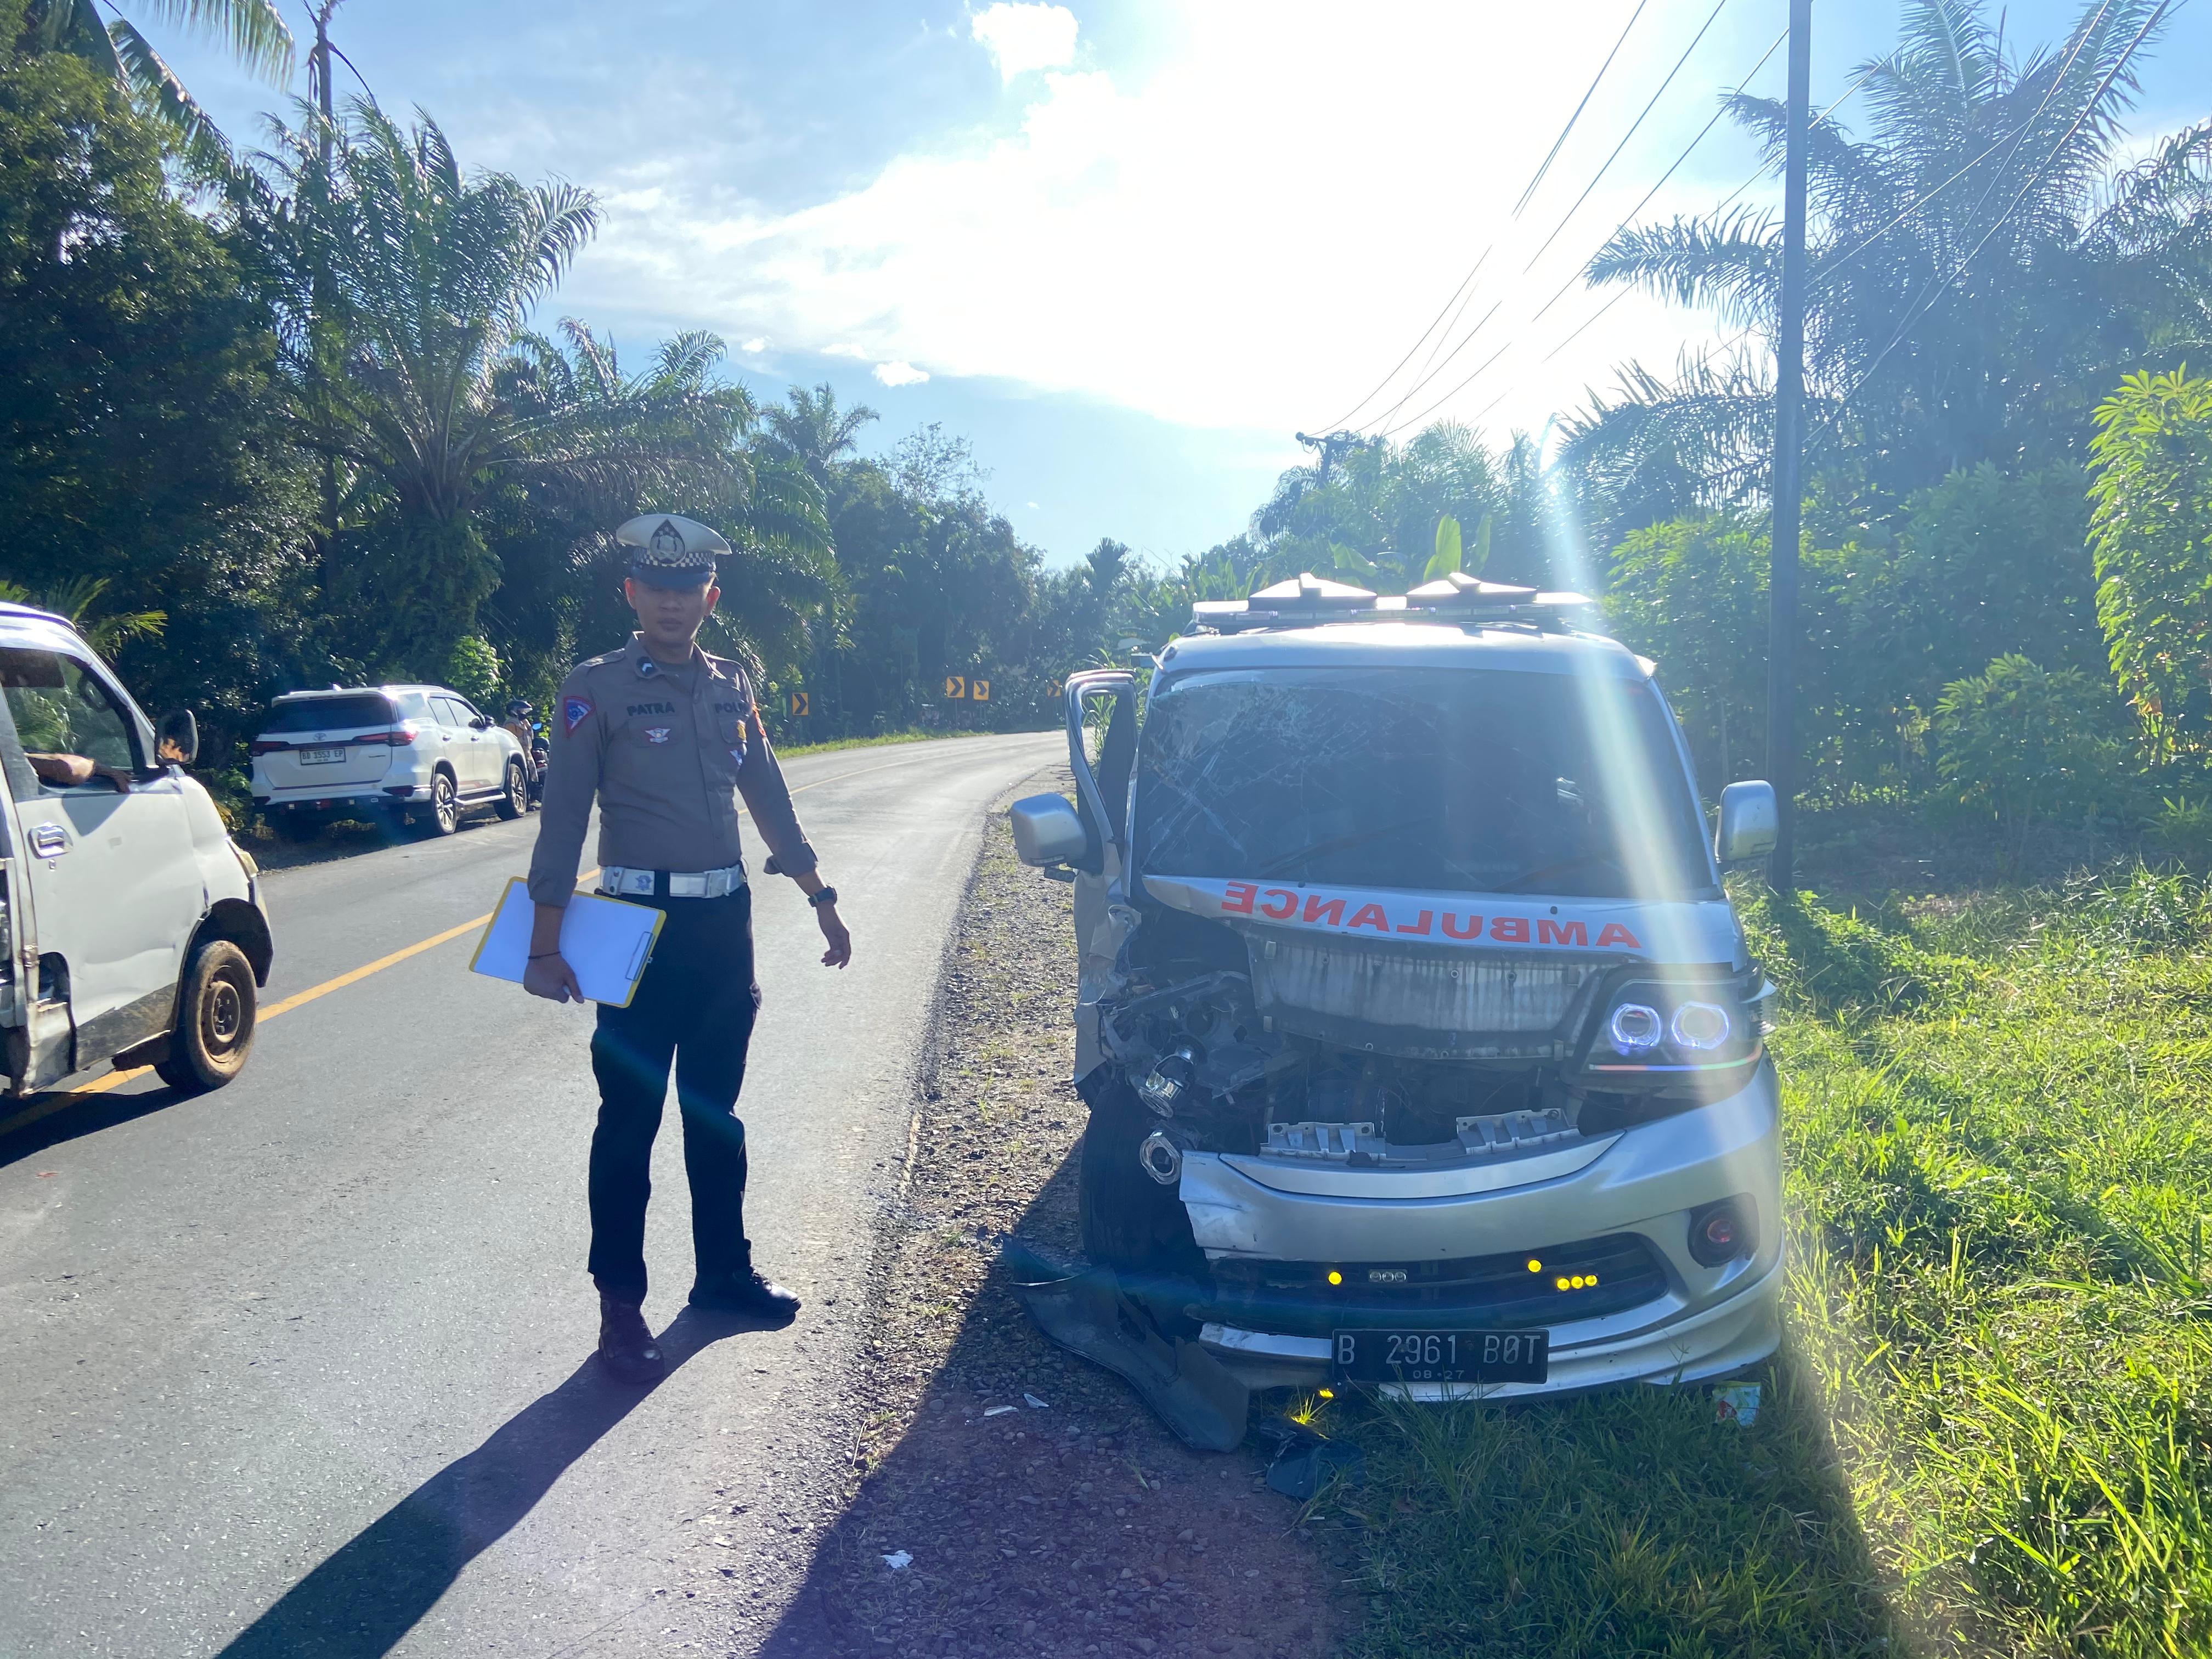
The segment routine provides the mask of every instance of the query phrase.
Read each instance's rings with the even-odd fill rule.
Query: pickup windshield
[[[1175,875],[1435,890],[1598,897],[1674,897],[1711,886],[1701,822],[1657,694],[1646,682],[1532,672],[1410,668],[1207,672],[1177,679],[1152,700],[1139,744],[1134,801],[1139,870]]]

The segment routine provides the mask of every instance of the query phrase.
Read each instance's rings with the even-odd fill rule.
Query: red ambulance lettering
[[[1619,923],[1608,923],[1601,929],[1596,943],[1601,949],[1618,943],[1632,950],[1641,950],[1640,942],[1630,930]]]
[[[1298,897],[1293,890],[1277,888],[1267,890],[1267,902],[1258,904],[1259,913],[1278,920],[1286,920],[1295,915],[1298,909]]]
[[[1370,902],[1362,905],[1353,915],[1348,926],[1352,928],[1370,927],[1386,933],[1390,931],[1386,915],[1378,904]]]
[[[1306,923],[1320,922],[1330,926],[1342,927],[1346,902],[1343,897],[1325,901],[1316,895],[1307,897],[1302,920]]]
[[[1419,913],[1417,922],[1412,925],[1398,924],[1396,931],[1401,933],[1426,936],[1431,933],[1434,912],[1425,909]]]
[[[1257,889],[1253,884],[1228,883],[1221,903],[1223,912],[1247,915],[1254,913]]]
[[[1542,918],[1537,923],[1537,937],[1539,944],[1555,944],[1586,947],[1589,943],[1586,926],[1582,921],[1575,921],[1561,924]]]
[[[1455,913],[1444,913],[1442,921],[1442,927],[1445,937],[1463,940],[1480,938],[1484,919],[1479,915],[1469,915],[1464,930],[1457,925],[1460,919]]]
[[[1492,941],[1521,944],[1528,943],[1530,936],[1528,921],[1524,917],[1498,917],[1492,920],[1490,935]]]

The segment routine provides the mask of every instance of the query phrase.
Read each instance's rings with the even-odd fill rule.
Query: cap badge
[[[648,545],[650,552],[659,556],[682,556],[687,550],[684,537],[672,521],[665,518],[653,532]]]

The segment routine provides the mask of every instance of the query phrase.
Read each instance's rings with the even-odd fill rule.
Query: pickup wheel
[[[504,792],[496,804],[495,810],[500,819],[510,821],[521,817],[528,809],[530,791],[522,763],[517,759],[508,761],[506,770]]]
[[[225,939],[210,939],[199,945],[188,963],[180,988],[177,1023],[171,1035],[168,1055],[155,1065],[162,1081],[180,1091],[195,1094],[219,1088],[238,1075],[250,1053],[256,1024],[257,994],[252,966],[238,945]]]
[[[1117,1079],[1082,1091],[1091,1110],[1083,1140],[1078,1184],[1079,1216],[1083,1249],[1093,1263],[1125,1274],[1146,1275],[1191,1272],[1203,1265],[1186,1212],[1174,1188],[1161,1185],[1144,1171],[1138,1160],[1138,1146],[1158,1122],[1125,1083]]]

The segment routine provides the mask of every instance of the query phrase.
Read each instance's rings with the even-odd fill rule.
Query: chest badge
[[[665,744],[670,739],[672,728],[665,726],[645,728],[645,736],[647,742],[655,744]]]

